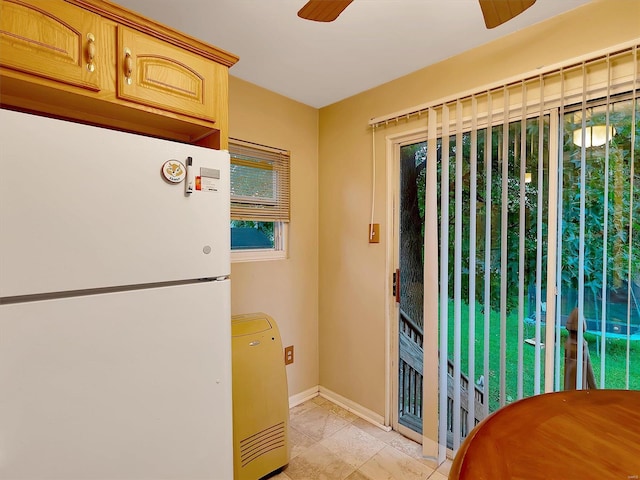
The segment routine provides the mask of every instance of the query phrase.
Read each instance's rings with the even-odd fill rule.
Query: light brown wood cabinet
[[[215,121],[215,98],[227,93],[221,89],[216,92],[216,86],[220,87],[224,83],[216,80],[224,74],[225,67],[146,35],[119,25],[117,48],[119,58],[117,62],[117,93],[119,98],[152,106],[208,120]]]
[[[239,59],[235,56],[142,17],[113,3],[102,0],[0,0],[0,104],[6,107],[38,112],[69,119],[198,144],[214,148],[228,148],[228,69]]]
[[[31,4],[21,2],[3,1],[1,5],[0,28],[0,61],[3,66],[65,84],[97,92],[100,88],[94,61],[96,47],[95,36],[98,32],[100,17],[64,2],[39,2]]]

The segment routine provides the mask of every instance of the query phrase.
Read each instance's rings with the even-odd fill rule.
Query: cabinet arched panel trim
[[[99,91],[98,74],[86,66],[92,61],[88,58],[89,52],[89,38],[93,38],[92,42],[100,41],[98,25],[101,18],[67,3],[53,4],[50,11],[16,0],[6,0],[3,4],[0,19],[0,49],[3,53],[2,64],[8,68],[95,91]]]
[[[211,99],[215,98],[215,83],[218,76],[217,68],[225,68],[191,53],[180,49],[139,32],[123,27],[118,27],[118,96],[124,99],[187,115],[214,120],[211,111]]]

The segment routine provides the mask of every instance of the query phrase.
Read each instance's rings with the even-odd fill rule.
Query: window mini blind
[[[290,218],[290,155],[288,151],[256,144],[236,139],[229,139],[229,150],[231,158],[230,172],[231,192],[231,219],[267,222],[288,222]]]

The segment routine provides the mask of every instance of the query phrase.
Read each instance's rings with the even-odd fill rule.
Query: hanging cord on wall
[[[374,221],[375,201],[376,174],[375,134],[376,125],[372,125],[372,187],[371,210],[371,216],[370,220],[369,233],[369,241],[373,240],[374,233],[374,229],[373,225]]]

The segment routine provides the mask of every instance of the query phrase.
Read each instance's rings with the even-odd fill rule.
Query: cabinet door
[[[128,28],[118,25],[117,80],[117,96],[122,99],[170,111],[208,120],[214,120],[217,76],[217,69],[222,67],[200,56]]]
[[[0,0],[0,33],[0,66],[57,81],[62,83],[95,91],[100,90],[96,64],[96,43],[100,42],[99,33],[100,17],[59,0]]]

